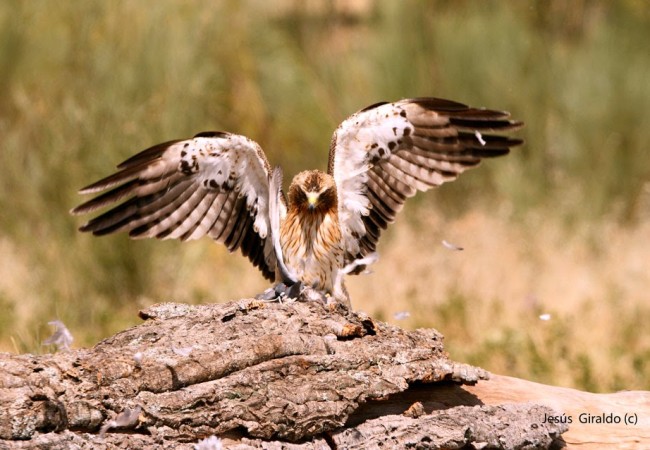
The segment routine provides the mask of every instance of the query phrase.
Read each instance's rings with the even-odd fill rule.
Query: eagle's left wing
[[[452,101],[434,98],[417,98],[373,105],[362,110],[345,120],[334,133],[330,149],[328,172],[334,177],[338,190],[339,215],[346,252],[346,264],[351,264],[375,251],[380,232],[393,222],[408,197],[454,179],[465,170],[477,166],[482,158],[508,154],[509,148],[521,144],[522,140],[509,138],[497,133],[513,130],[522,126],[521,122],[510,120],[507,112],[476,108]],[[352,272],[358,274],[363,265]]]

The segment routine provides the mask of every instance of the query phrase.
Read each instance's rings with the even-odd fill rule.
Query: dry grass
[[[626,388],[649,388],[647,374],[650,369],[650,336],[643,331],[650,318],[647,289],[650,284],[650,273],[647,269],[648,246],[638,244],[650,240],[650,223],[628,227],[609,222],[586,224],[570,229],[545,214],[532,214],[523,221],[516,220],[504,211],[474,211],[455,220],[446,220],[437,215],[420,210],[415,213],[416,225],[396,227],[383,247],[382,256],[373,274],[351,282],[350,287],[356,306],[391,322],[410,327],[437,327],[446,337],[447,347],[454,358],[481,365],[493,371],[550,383],[603,391]],[[462,246],[464,251],[451,251],[441,244],[442,238]],[[395,320],[395,314],[407,310],[411,316],[405,320]],[[550,321],[540,320],[541,314],[550,314]]]

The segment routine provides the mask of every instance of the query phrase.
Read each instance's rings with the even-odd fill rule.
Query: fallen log
[[[570,427],[563,437],[568,446],[583,449],[615,448],[620,449],[650,449],[650,391],[625,391],[608,394],[596,394],[567,388],[545,385],[507,376],[491,375],[489,380],[466,388],[468,392],[475,395],[483,404],[492,405],[516,402],[532,402],[550,407],[561,414],[555,417]]]
[[[433,329],[406,331],[359,314],[318,302],[266,303],[254,300],[241,300],[236,302],[196,306],[168,303],[155,305],[139,313],[145,322],[105,340],[93,347],[40,356],[0,354],[0,448],[194,448],[200,440],[203,448],[261,448],[311,449],[352,448],[557,448],[564,444],[561,435],[579,437],[580,424],[546,421],[567,411],[567,403],[548,403],[560,389],[489,374],[482,369],[450,361],[443,347],[443,337]],[[620,429],[639,442],[648,442],[648,393],[640,393],[635,396],[646,400],[629,409],[640,414],[637,426]],[[591,406],[607,397],[583,393]]]

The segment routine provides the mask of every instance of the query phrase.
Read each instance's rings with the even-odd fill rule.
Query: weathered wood
[[[146,322],[105,340],[94,347],[43,356],[0,354],[0,448],[191,448],[200,439],[217,434],[226,448],[368,448],[413,446],[417,448],[463,448],[468,445],[490,448],[549,448],[566,429],[566,424],[542,424],[545,415],[556,414],[551,408],[530,403],[500,406],[483,405],[478,396],[460,386],[489,378],[484,370],[450,361],[443,348],[441,335],[434,330],[407,331],[316,301],[279,304],[245,300],[223,304],[193,306],[167,303],[156,305],[140,312]],[[127,430],[109,429],[116,425],[126,425]],[[436,394],[454,391],[453,397]]]
[[[482,403],[492,405],[516,402],[532,402],[548,406],[561,413],[557,419],[568,422],[570,417],[569,430],[562,436],[570,447],[585,449],[615,448],[620,449],[650,449],[650,391],[629,391],[607,394],[595,394],[562,387],[550,386],[505,376],[491,375],[490,380],[464,388]]]
[[[569,448],[575,448],[593,450],[605,448],[628,449],[650,449],[650,391],[627,391],[605,394],[597,394],[561,387],[551,386],[511,377],[491,374],[489,380],[483,380],[473,385],[461,385],[454,383],[438,383],[434,385],[420,384],[413,385],[407,390],[392,396],[380,404],[384,414],[399,414],[415,402],[419,402],[425,412],[448,409],[458,405],[504,405],[533,403],[546,406],[557,412],[554,417],[568,425],[568,430],[561,436]],[[370,402],[358,408],[347,423],[354,425],[378,417],[378,405],[374,402]],[[599,423],[603,420],[608,421],[621,421],[618,423]],[[626,423],[626,417],[631,420],[637,423]],[[571,422],[567,423],[570,416]]]

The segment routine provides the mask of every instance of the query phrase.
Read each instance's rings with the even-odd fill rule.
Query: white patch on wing
[[[474,131],[475,136],[481,145],[484,146],[486,145],[486,141],[483,138],[481,133],[477,130]]]
[[[196,174],[198,183],[206,189],[218,189],[224,187],[233,188],[240,197],[244,196],[247,200],[247,209],[255,219],[253,227],[263,240],[269,233],[268,212],[268,175],[263,165],[259,163],[259,157],[256,152],[260,148],[257,144],[244,136],[236,135],[229,135],[223,138],[196,137],[189,141],[182,142],[175,145],[174,151],[178,153],[181,161],[179,167],[182,172],[186,168]]]
[[[412,127],[399,104],[385,104],[372,109],[355,114],[343,122],[335,132],[336,142],[333,174],[337,186],[341,227],[347,251],[352,254],[359,253],[358,238],[367,233],[361,217],[369,213],[370,202],[365,193],[368,176],[367,172],[372,166],[387,158],[400,146],[405,135],[412,131]]]

